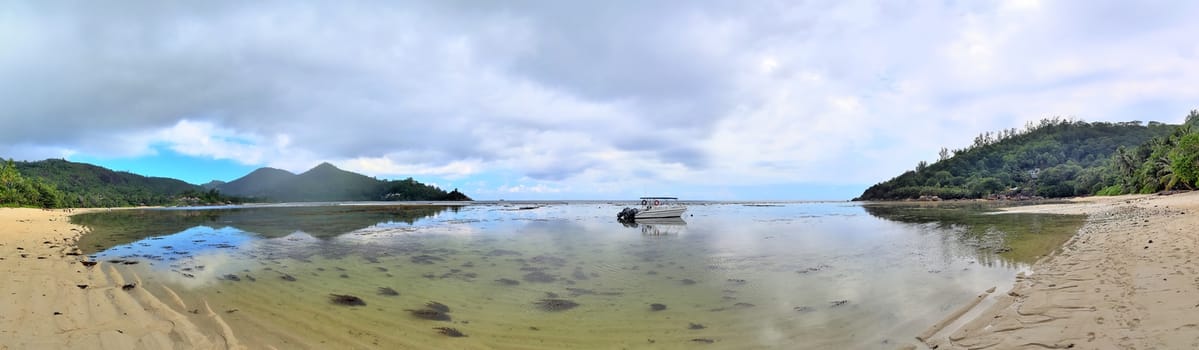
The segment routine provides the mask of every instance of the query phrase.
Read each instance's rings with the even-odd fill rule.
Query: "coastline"
[[[1136,195],[1079,198],[1064,204],[1048,204],[1008,208],[1006,212],[1088,215],[1086,223],[1058,252],[1037,262],[1029,275],[1018,276],[1010,290],[991,294],[989,306],[973,311],[971,316],[924,339],[924,345],[939,349],[998,349],[1021,348],[1054,349],[1081,348],[1199,348],[1199,296],[1199,270],[1192,261],[1199,258],[1199,232],[1193,229],[1199,225],[1199,191],[1168,196]]]
[[[33,348],[48,349],[78,348],[97,349],[162,349],[166,348],[223,349],[242,347],[217,314],[212,312],[186,312],[186,305],[169,306],[144,288],[163,288],[143,285],[135,275],[129,281],[104,261],[88,268],[79,262],[89,260],[78,252],[75,242],[86,232],[85,228],[69,223],[69,215],[90,210],[49,210],[22,208],[1,208],[0,213],[0,271],[5,279],[0,288],[0,350]]]

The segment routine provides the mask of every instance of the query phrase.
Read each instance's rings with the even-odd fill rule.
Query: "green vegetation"
[[[1150,193],[1179,188],[1193,188],[1199,178],[1199,138],[1191,127],[1199,122],[1199,111],[1192,111],[1183,126],[1154,122],[1092,123],[1056,118],[1028,124],[1023,131],[1012,129],[980,134],[968,148],[952,151],[941,149],[939,160],[931,165],[921,161],[915,169],[868,188],[857,200],[896,200],[935,196],[944,199],[999,197],[1065,197],[1097,194],[1110,195],[1133,193]]]
[[[7,205],[44,207],[48,208],[65,207],[110,207],[150,205],[157,206],[220,204],[238,202],[237,198],[222,195],[218,192],[206,191],[194,185],[178,180],[165,178],[147,177],[126,172],[120,172],[93,165],[54,159],[34,162],[8,162],[10,171],[18,172],[17,176],[29,178],[28,182],[41,185],[45,190],[40,202],[30,204],[27,200],[18,202],[2,201]],[[21,186],[4,183],[0,185],[0,191],[13,191]]]
[[[63,194],[53,184],[49,184],[38,179],[31,179],[23,177],[17,168],[16,163],[10,159],[6,162],[0,162],[0,206],[11,207],[32,207],[53,208],[61,206],[63,201]]]
[[[411,178],[395,181],[380,180],[339,169],[326,163],[300,175],[277,169],[265,168],[259,169],[244,177],[230,183],[214,182],[199,186],[174,179],[143,176],[126,172],[120,172],[89,164],[50,159],[36,162],[0,162],[0,206],[56,208],[65,207],[179,206],[235,204],[251,199],[258,201],[340,201],[409,200],[468,201],[472,199],[455,190],[449,193],[436,187],[420,183]]]

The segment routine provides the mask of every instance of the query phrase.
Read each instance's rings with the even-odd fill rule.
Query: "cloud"
[[[940,147],[963,148],[978,132],[1022,126],[1025,121],[1060,115],[1095,120],[1180,120],[1199,95],[1199,45],[1192,38],[1199,25],[1185,16],[1199,5],[1024,1],[902,4],[882,1],[810,2],[714,2],[596,3],[361,2],[354,5],[272,1],[250,4],[231,2],[177,3],[129,1],[99,5],[20,2],[0,14],[0,153],[28,159],[84,154],[99,157],[133,157],[152,153],[158,144],[183,154],[301,171],[324,160],[378,177],[430,175],[450,179],[505,176],[507,182],[590,193],[625,192],[665,180],[681,186],[824,184],[866,184],[881,181],[934,156]]]

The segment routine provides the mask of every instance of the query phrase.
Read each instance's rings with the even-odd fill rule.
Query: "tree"
[[[1177,180],[1188,186],[1195,184],[1199,184],[1199,133],[1191,133],[1181,138],[1176,146],[1170,154],[1171,161],[1170,165]],[[1193,110],[1192,115],[1197,113]]]
[[[944,161],[950,158],[951,155],[949,149],[943,146],[938,154],[939,156],[938,161]]]

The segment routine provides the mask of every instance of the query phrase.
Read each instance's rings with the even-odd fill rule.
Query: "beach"
[[[239,348],[237,340],[223,324],[220,316],[203,306],[171,305],[153,296],[136,280],[126,280],[104,261],[89,267],[81,263],[87,256],[77,255],[74,243],[86,230],[69,222],[69,215],[80,211],[2,208],[0,212],[0,273],[4,276],[0,288],[0,349],[157,349],[180,348],[196,349]]]
[[[1087,222],[1059,252],[1036,263],[1030,274],[1018,276],[1014,286],[1005,291],[1004,286],[989,296],[994,301],[957,327],[949,327],[926,339],[926,346],[939,349],[1056,349],[1077,348],[1178,349],[1199,347],[1199,272],[1195,265],[1199,246],[1199,192],[1167,196],[1145,195],[1075,199],[1070,203],[1009,208],[1013,212],[1072,214],[1088,214]]]
[[[1084,226],[1057,252],[1035,263],[1030,273],[1017,276],[1014,285],[1000,285],[952,313],[958,320],[949,320],[923,338],[926,346],[939,349],[1148,348],[1195,348],[1199,343],[1199,269],[1193,268],[1199,235],[1193,228],[1199,225],[1199,192],[1165,196],[1152,195],[1080,198],[1066,203],[1005,208],[1009,212],[1088,215]],[[69,223],[69,215],[85,211],[76,211],[0,208],[0,268],[6,279],[0,288],[0,349],[49,348],[126,349],[196,348],[200,349],[243,348],[255,339],[236,339],[218,306],[210,307],[202,299],[184,298],[161,283],[143,283],[136,273],[120,273],[106,260],[87,268],[75,244],[87,229]]]

